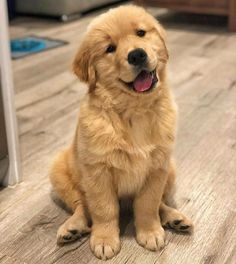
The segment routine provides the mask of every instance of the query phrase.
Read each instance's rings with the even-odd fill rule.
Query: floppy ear
[[[93,91],[95,89],[96,83],[96,76],[95,69],[93,64],[91,50],[86,40],[81,45],[75,57],[73,64],[73,69],[74,73],[78,76],[80,80],[86,83],[88,83],[89,87],[89,92]]]
[[[167,62],[169,58],[169,54],[168,50],[166,46],[166,33],[164,29],[161,24],[157,21],[156,22],[156,29],[163,44],[164,48],[163,52],[161,52],[161,58],[165,63]]]

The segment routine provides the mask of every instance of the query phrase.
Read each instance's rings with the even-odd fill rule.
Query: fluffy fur
[[[71,242],[84,233],[91,232],[90,243],[92,251],[97,257],[105,260],[113,257],[120,249],[119,226],[119,200],[123,198],[131,199],[133,203],[137,242],[142,246],[150,250],[157,250],[163,247],[165,233],[162,226],[166,225],[179,231],[190,231],[192,227],[191,221],[170,205],[175,182],[175,170],[172,155],[175,140],[176,120],[176,108],[166,78],[166,65],[168,58],[168,53],[165,42],[165,32],[159,23],[142,8],[133,6],[124,6],[111,10],[95,19],[90,25],[74,61],[74,71],[81,80],[88,83],[89,91],[81,104],[77,128],[73,142],[69,148],[59,154],[54,163],[50,176],[52,184],[56,192],[69,208],[73,209],[73,215],[59,228],[57,238],[59,243]],[[143,93],[138,93],[128,87],[127,83],[132,82],[139,72],[127,62],[128,53],[132,50],[141,47],[147,53],[148,61],[146,68],[151,71],[155,69],[159,81],[151,91]],[[111,44],[117,47],[113,53],[106,53],[106,49]],[[144,37],[137,36],[137,31],[143,29],[146,33]],[[92,228],[88,227],[91,218]]]

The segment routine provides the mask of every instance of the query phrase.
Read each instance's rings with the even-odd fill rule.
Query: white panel
[[[19,153],[18,132],[16,123],[16,119],[14,101],[14,90],[12,76],[12,70],[11,65],[9,45],[8,22],[6,4],[5,0],[0,0],[0,64],[2,87],[2,91],[3,103],[5,115],[6,129],[7,135],[8,151],[10,163],[7,176],[4,180],[4,185],[13,185],[19,182],[21,177],[19,161]]]

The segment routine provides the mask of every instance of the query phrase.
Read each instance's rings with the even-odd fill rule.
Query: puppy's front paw
[[[90,240],[90,243],[91,249],[96,257],[103,260],[111,259],[113,257],[120,251],[120,240],[118,235],[114,235],[110,233],[109,234],[97,235],[96,235],[92,233]]]
[[[162,249],[165,245],[165,234],[164,229],[160,226],[161,227],[151,230],[139,230],[138,229],[136,238],[138,243],[139,244],[145,248],[152,251],[156,251]]]

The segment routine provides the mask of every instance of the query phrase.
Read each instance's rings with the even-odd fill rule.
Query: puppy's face
[[[166,49],[164,37],[164,32],[162,28],[154,18],[141,8],[132,6],[124,6],[112,10],[107,13],[102,15],[93,21],[89,28],[84,40],[77,54],[74,64],[74,70],[81,80],[89,83],[90,91],[94,89],[98,83],[110,89],[120,89],[124,92],[133,95],[145,94],[149,93],[157,88],[160,81],[161,72],[168,58],[168,54]]]

